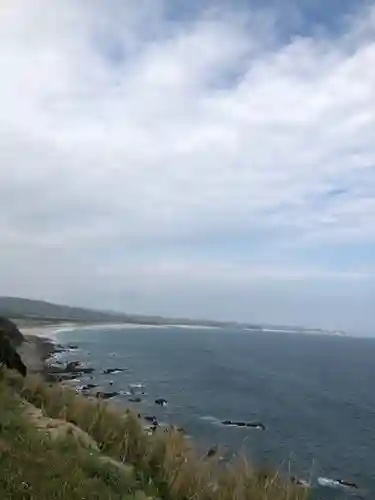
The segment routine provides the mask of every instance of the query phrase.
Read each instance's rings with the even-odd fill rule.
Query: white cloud
[[[282,257],[286,247],[358,244],[375,245],[375,41],[375,7],[350,20],[346,33],[338,38],[328,36],[298,37],[279,45],[273,18],[266,15],[206,12],[193,22],[166,19],[163,2],[92,2],[17,0],[4,2],[0,11],[1,44],[0,49],[0,194],[1,200],[0,227],[2,238],[0,273],[4,275],[2,294],[17,280],[14,293],[22,293],[22,275],[15,272],[16,267],[30,277],[27,290],[53,294],[54,280],[65,277],[58,293],[68,298],[80,275],[82,295],[95,295],[89,282],[111,266],[111,280],[117,273],[124,282],[131,277],[140,295],[153,280],[170,280],[172,288],[196,273],[203,277],[196,286],[243,286],[243,277],[251,276],[256,283],[285,279],[349,279],[367,274],[344,264],[329,271],[310,261],[293,265]],[[215,241],[228,249],[225,258],[210,256],[205,244]],[[174,260],[175,245],[179,242],[195,249]],[[58,267],[53,264],[51,249],[60,261]],[[123,254],[129,265],[123,268],[119,256]],[[121,286],[114,283],[112,291],[121,294]],[[211,258],[220,259],[212,268],[208,265]],[[37,279],[38,273],[46,277],[42,283]],[[343,194],[329,196],[338,188]],[[159,253],[167,263],[160,266]]]

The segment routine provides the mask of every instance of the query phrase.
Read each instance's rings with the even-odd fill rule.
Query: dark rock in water
[[[215,446],[212,447],[207,451],[206,456],[207,458],[211,458],[215,456],[217,454],[218,450],[219,449]]]
[[[65,347],[60,344],[57,344],[55,345],[54,346],[53,352],[56,354],[57,353],[62,353],[67,351],[67,348]]]
[[[60,367],[62,366],[56,366],[55,364],[53,365],[48,365],[47,368],[48,372],[51,373],[55,373],[59,374],[61,373],[65,373],[65,368]]]
[[[89,374],[94,372],[95,370],[95,369],[91,367],[83,368],[81,367],[78,371],[79,373],[84,374]]]
[[[357,489],[358,489],[358,485],[356,483],[349,481],[342,480],[338,479],[337,482],[342,485],[350,488]]]
[[[168,403],[168,401],[166,399],[162,398],[158,398],[155,400],[155,404],[162,406],[166,406]]]
[[[2,337],[8,337],[12,344],[17,347],[24,341],[24,337],[20,331],[15,323],[8,319],[4,317],[0,317],[0,341]]]
[[[155,416],[147,416],[147,415],[143,417],[144,420],[148,422],[150,422],[154,424],[158,424],[158,422]]]
[[[7,336],[2,336],[0,339],[0,365],[4,363],[8,369],[12,369],[18,371],[25,378],[27,374],[27,367],[23,362],[20,355],[19,355],[11,341]]]
[[[255,428],[261,430],[266,430],[266,427],[260,422],[251,422],[237,421],[225,420],[221,422],[223,423],[221,424],[228,426],[244,427],[251,428]]]
[[[92,373],[96,370],[95,369],[90,367],[82,367],[81,363],[78,361],[74,361],[67,363],[66,367],[61,371],[66,373],[83,374],[88,374]]]
[[[77,370],[80,366],[80,362],[78,361],[73,361],[68,363],[67,364],[65,369],[67,372],[71,372]]]
[[[125,371],[125,369],[123,368],[108,368],[103,371],[104,374],[115,374],[120,373]]]
[[[233,422],[232,426],[233,425],[239,427],[246,427],[246,423],[244,422],[238,421],[240,422]]]
[[[127,400],[130,402],[135,403],[140,403],[142,401],[140,397],[131,397]]]
[[[96,384],[87,384],[76,388],[76,391],[84,395],[88,396],[92,395],[92,389],[94,389],[98,387],[98,385]]]
[[[83,392],[84,391],[87,391],[92,389],[98,387],[98,384],[94,384],[90,383],[82,387]]]
[[[119,393],[115,391],[113,392],[104,392],[100,391],[95,394],[96,398],[105,399],[113,398],[114,397],[118,395],[119,395]]]
[[[67,347],[69,350],[76,350],[78,349],[78,345],[72,344],[68,344]]]
[[[79,374],[80,373],[67,373],[63,372],[55,375],[57,381],[60,382],[72,380],[75,380]],[[52,373],[51,375],[53,376]]]

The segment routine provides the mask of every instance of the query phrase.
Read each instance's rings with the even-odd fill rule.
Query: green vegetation
[[[140,490],[134,475],[121,472],[109,464],[103,463],[76,443],[74,439],[68,436],[63,440],[53,442],[47,435],[37,432],[33,424],[26,419],[22,412],[22,406],[19,401],[4,384],[0,384],[0,391],[1,408],[0,413],[0,498],[15,500],[19,499],[42,500],[67,499],[133,499],[148,498]]]
[[[0,384],[0,499],[11,499],[111,499],[218,500],[301,500],[307,498],[304,490],[285,481],[277,474],[255,470],[242,458],[235,463],[224,467],[214,459],[199,459],[191,446],[181,433],[174,429],[158,430],[152,435],[148,435],[144,430],[142,421],[131,411],[124,411],[103,402],[76,395],[74,391],[57,384],[47,384],[39,377],[28,377],[24,380],[12,372],[7,372]]]

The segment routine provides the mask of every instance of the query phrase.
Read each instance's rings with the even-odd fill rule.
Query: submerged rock
[[[147,416],[143,416],[143,419],[147,422],[152,422],[150,423],[154,424],[158,425],[158,422],[156,417],[155,416],[151,416],[145,415]]]
[[[89,367],[83,367],[79,361],[74,361],[67,363],[67,364],[65,368],[61,370],[62,373],[87,374],[93,373],[96,369]]]
[[[334,488],[358,489],[359,489],[358,485],[355,483],[350,481],[346,481],[341,479],[333,479],[322,477],[318,477],[317,481],[320,486]]]
[[[77,350],[79,348],[78,345],[72,344],[68,344],[67,347],[67,349],[72,350]]]
[[[346,480],[337,479],[338,483],[343,486],[355,489],[358,489],[358,485],[356,483],[349,481],[344,481]]]
[[[84,368],[82,367],[78,370],[76,371],[82,374],[90,374],[94,372],[95,370],[94,368],[90,367]]]
[[[263,423],[259,422],[251,422],[239,421],[225,420],[221,422],[223,425],[230,426],[243,427],[250,428],[254,428],[265,431],[266,429],[265,425]]]
[[[83,391],[88,391],[93,389],[94,388],[98,387],[98,384],[94,384],[91,383],[84,385],[82,388]]]
[[[126,371],[124,368],[108,368],[103,371],[103,374],[115,374],[120,373]]]
[[[134,403],[138,403],[142,402],[142,399],[139,397],[131,397],[127,400],[130,402]]]
[[[109,399],[119,395],[119,393],[115,391],[111,392],[106,392],[98,391],[95,396],[96,398],[103,399]]]
[[[80,367],[80,362],[78,361],[73,361],[66,364],[65,370],[69,372],[74,371]]]
[[[155,404],[162,406],[166,406],[168,403],[168,401],[166,399],[162,398],[158,398],[156,399],[155,400]]]

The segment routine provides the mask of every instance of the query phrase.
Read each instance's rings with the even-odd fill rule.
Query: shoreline
[[[153,324],[131,323],[91,323],[69,322],[64,323],[20,326],[21,333],[26,337],[29,336],[36,336],[49,339],[57,342],[57,334],[65,332],[70,332],[76,330],[92,330],[109,329],[113,330],[130,329],[150,329],[173,328],[196,330],[201,329],[201,330],[222,329],[218,326],[196,325],[174,324]]]
[[[62,375],[68,375],[63,372],[60,373],[47,362],[52,359],[54,354],[70,350],[67,346],[61,345],[65,342],[60,343],[59,335],[65,332],[73,332],[76,330],[88,331],[86,330],[98,330],[102,329],[111,330],[149,329],[178,328],[182,330],[213,329],[220,328],[215,326],[183,325],[176,324],[172,325],[157,325],[134,323],[96,323],[62,322],[36,324],[31,322],[18,325],[25,341],[17,349],[28,370],[28,373],[32,375],[40,374],[46,381],[60,383],[65,381]]]
[[[61,373],[54,371],[48,362],[52,357],[54,353],[68,351],[69,347],[65,344],[61,345],[58,341],[58,333],[66,331],[71,331],[77,329],[97,329],[104,328],[119,329],[124,328],[124,324],[112,324],[108,325],[100,324],[86,325],[69,323],[69,324],[44,325],[22,328],[21,333],[24,335],[25,339],[19,350],[22,357],[26,355],[25,363],[30,370],[30,374],[38,374],[47,382],[64,386],[68,386],[70,378],[61,379]],[[184,435],[186,439],[192,439],[199,450],[199,441],[196,437],[192,438],[188,435]],[[80,391],[79,395],[90,398],[91,399],[95,397]],[[121,405],[122,410],[127,410],[132,405]],[[148,325],[140,325],[140,328],[149,328],[154,326]],[[153,428],[145,421],[148,427],[144,427],[147,432],[151,432],[146,429]],[[310,489],[319,485],[317,484],[309,484]],[[128,323],[128,328],[134,328],[134,325]],[[333,480],[328,478],[324,478],[328,482]],[[304,485],[301,482],[296,484]],[[24,353],[21,352],[23,347]]]

